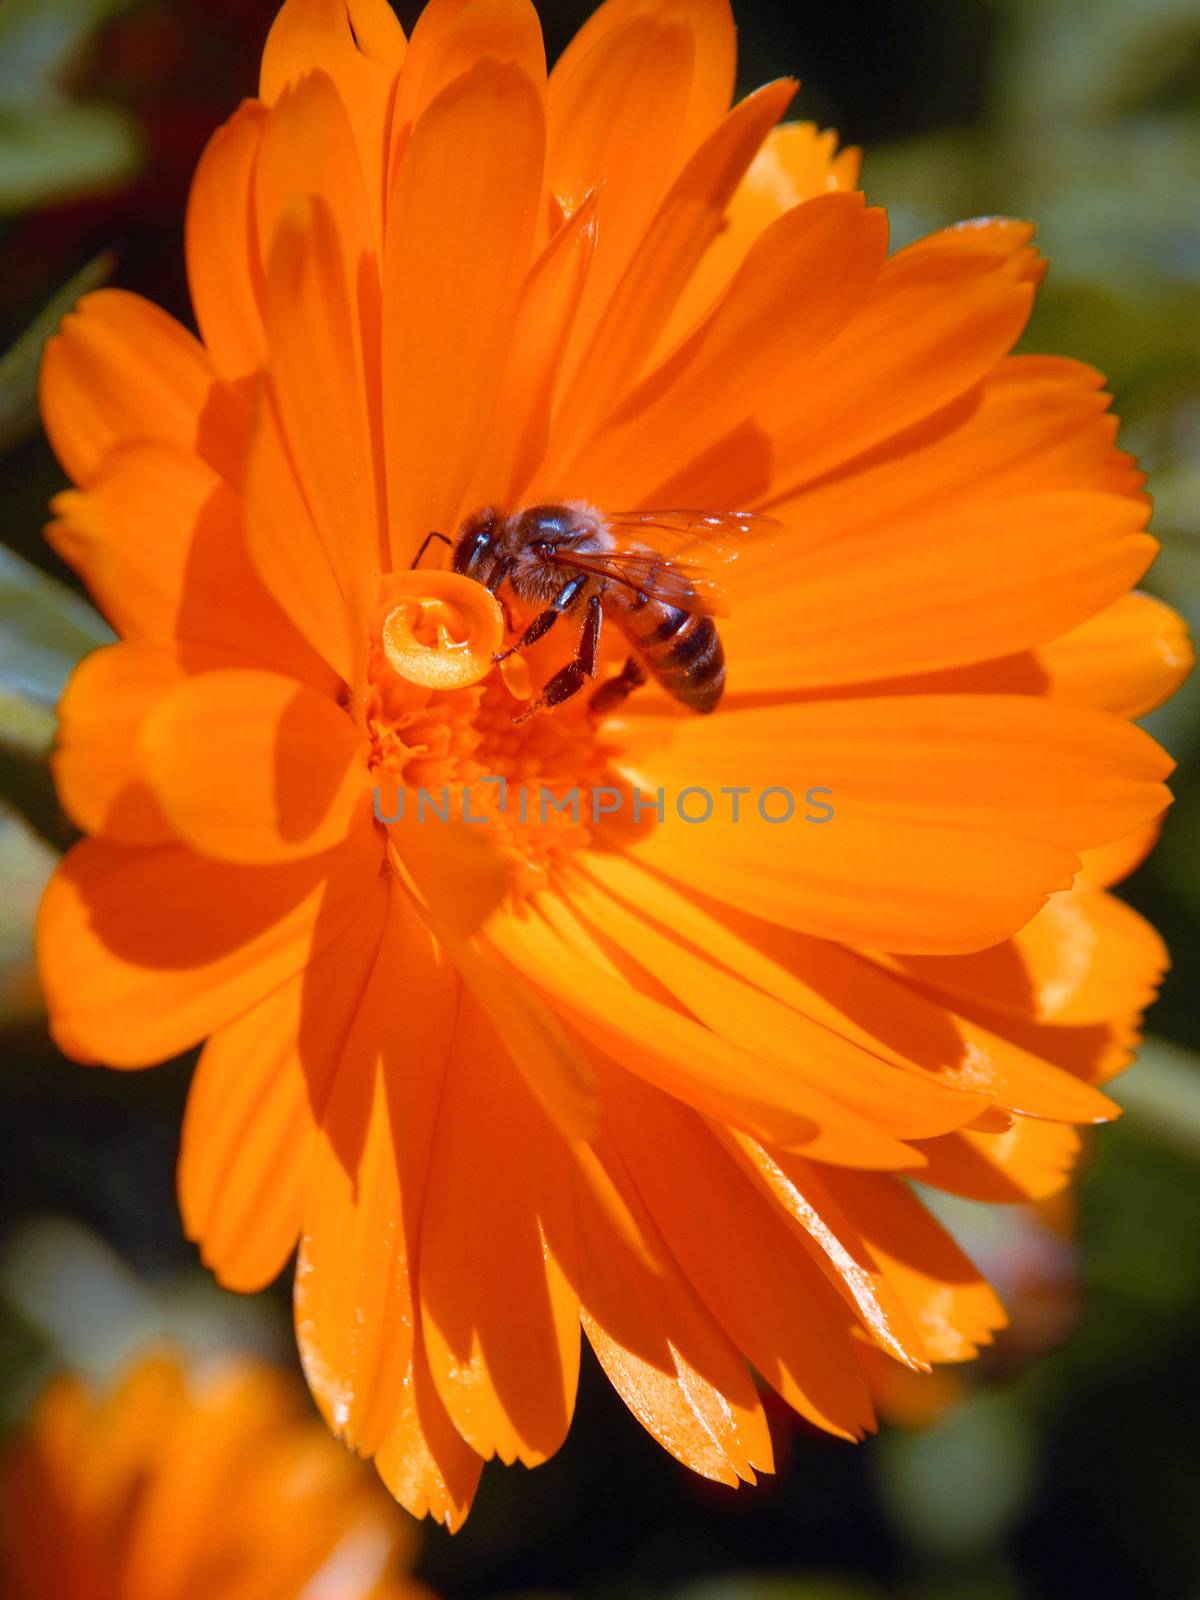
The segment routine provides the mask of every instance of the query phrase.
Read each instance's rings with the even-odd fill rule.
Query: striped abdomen
[[[702,612],[690,612],[663,601],[640,596],[630,603],[611,608],[611,612],[648,671],[668,693],[694,713],[705,714],[714,710],[722,696],[725,680],[725,657],[714,619]]]

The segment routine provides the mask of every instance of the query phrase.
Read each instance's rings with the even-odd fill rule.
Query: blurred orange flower
[[[0,1577],[7,1600],[314,1600],[419,1600],[429,1592],[399,1573],[415,1552],[413,1532],[363,1469],[302,1412],[294,1385],[276,1370],[244,1358],[188,1369],[172,1356],[158,1354],[135,1365],[105,1394],[92,1393],[74,1376],[60,1375],[45,1390],[28,1424],[6,1451],[0,1480]]]
[[[1069,360],[1013,357],[1041,271],[1025,223],[990,219],[947,230],[888,256],[886,219],[856,192],[857,157],[807,124],[781,124],[794,85],[772,84],[731,108],[735,38],[726,0],[607,0],[548,75],[530,0],[432,0],[407,44],[384,0],[288,0],[266,46],[260,92],[213,138],[194,181],[186,240],[199,341],[151,305],[116,291],[89,296],[47,350],[42,399],[49,436],[73,480],[50,534],[125,640],[83,662],[65,696],[56,774],[63,805],[86,831],[45,896],[39,946],[56,1039],[76,1058],[138,1067],[207,1040],[188,1104],[180,1178],[185,1225],[224,1284],[250,1291],[276,1276],[299,1240],[295,1320],[306,1372],[326,1416],[410,1509],[460,1524],[486,1457],[540,1463],[562,1444],[575,1400],[581,1328],[633,1414],[682,1462],[727,1484],[771,1466],[771,1444],[747,1361],[805,1418],[851,1439],[873,1425],[861,1341],[914,1369],[970,1357],[1005,1319],[994,1294],[909,1188],[908,1177],[991,1202],[1043,1197],[1067,1181],[1083,1125],[1114,1114],[1098,1085],[1123,1065],[1165,959],[1154,932],[1105,890],[1150,847],[1170,763],[1129,720],[1171,693],[1188,665],[1179,619],[1131,587],[1153,556],[1140,474],[1118,449],[1100,375]],[[612,510],[668,506],[767,512],[783,531],[735,568],[723,637],[730,687],[715,717],[689,717],[648,688],[594,727],[581,700],[517,726],[513,717],[575,646],[567,626],[492,672],[504,614],[470,579],[409,566],[432,529],[451,537],[473,511],[567,500]],[[444,785],[489,825],[396,816],[391,798]],[[780,821],[782,803],[819,788],[832,822]],[[562,808],[505,806],[500,780]],[[573,789],[607,804],[572,814]]]

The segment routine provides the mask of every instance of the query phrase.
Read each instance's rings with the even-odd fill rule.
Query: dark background
[[[421,1572],[447,1595],[684,1595],[690,1600],[1121,1596],[1200,1596],[1200,1402],[1195,1374],[1200,1318],[1200,1015],[1195,1004],[1200,895],[1197,693],[1190,689],[1150,723],[1181,761],[1177,807],[1160,851],[1126,891],[1166,932],[1176,960],[1139,1069],[1116,1089],[1129,1114],[1103,1136],[1080,1191],[1079,1249],[1063,1236],[1064,1218],[956,1207],[953,1221],[1005,1290],[1015,1329],[986,1361],[943,1384],[930,1427],[890,1426],[863,1448],[836,1444],[774,1412],[780,1474],[752,1492],[714,1489],[676,1467],[630,1418],[587,1362],[576,1426],[559,1458],[537,1471],[489,1469],[472,1519],[455,1539],[429,1528]],[[285,1284],[249,1302],[216,1291],[180,1235],[172,1173],[189,1063],[128,1075],[76,1067],[49,1047],[28,957],[31,910],[65,832],[44,772],[52,705],[71,662],[105,635],[89,610],[48,578],[71,581],[39,539],[46,502],[63,481],[37,429],[31,382],[44,333],[81,289],[104,279],[144,292],[186,319],[180,226],[189,175],[205,138],[253,86],[273,3],[244,0],[8,0],[0,12],[0,349],[0,539],[27,561],[0,564],[0,1033],[4,1054],[0,1135],[0,1426],[18,1421],[48,1370],[65,1361],[101,1372],[123,1349],[164,1331],[198,1346],[242,1342],[293,1365]],[[739,7],[742,89],[787,71],[805,80],[797,110],[864,146],[867,195],[889,206],[898,243],[961,216],[997,212],[1032,216],[1053,266],[1027,345],[1079,355],[1109,372],[1132,447],[1151,470],[1163,553],[1149,585],[1195,620],[1200,580],[1200,14],[1191,0],[745,0]],[[539,7],[554,55],[591,7],[551,0]],[[903,1424],[917,1402],[899,1391],[888,1409]],[[407,28],[418,7],[397,6]]]

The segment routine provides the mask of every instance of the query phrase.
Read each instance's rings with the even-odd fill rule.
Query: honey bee
[[[553,676],[515,722],[563,704],[597,676],[599,646],[606,617],[621,633],[632,651],[619,673],[596,688],[588,704],[592,719],[609,714],[650,677],[691,713],[710,714],[718,705],[725,685],[725,657],[714,617],[726,613],[720,586],[710,568],[736,559],[748,541],[767,537],[779,527],[771,518],[751,513],[655,510],[607,514],[579,501],[538,505],[508,513],[487,506],[465,519],[455,541],[438,532],[428,534],[413,563],[415,567],[435,538],[452,547],[452,570],[477,580],[502,601],[505,584],[522,603],[541,606],[514,644],[494,658],[499,662],[542,639],[563,615],[583,617],[575,656]]]

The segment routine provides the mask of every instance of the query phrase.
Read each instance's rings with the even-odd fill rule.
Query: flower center
[[[450,816],[492,830],[492,843],[509,865],[513,892],[522,897],[543,887],[591,837],[595,793],[620,785],[586,712],[586,697],[517,726],[514,721],[531,693],[529,672],[521,656],[494,664],[504,640],[503,612],[494,597],[475,581],[442,571],[419,571],[386,577],[368,664],[366,718],[377,815],[386,820],[403,803],[430,827]]]

